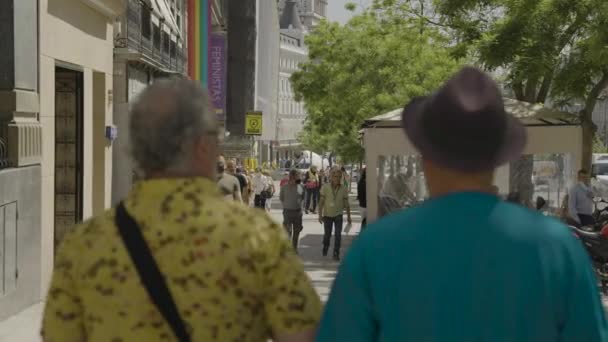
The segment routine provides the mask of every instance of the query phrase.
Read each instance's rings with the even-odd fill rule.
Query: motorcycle
[[[608,222],[608,201],[607,201],[600,197],[594,198],[595,208],[593,216],[594,218],[595,226],[594,224],[595,231],[600,231]]]
[[[602,198],[597,197],[593,199],[594,205],[594,211],[592,215],[595,223],[591,226],[582,226],[571,218],[567,217],[561,218],[568,226],[572,226],[576,227],[581,230],[588,232],[598,232],[602,230],[608,223],[608,202]]]
[[[608,296],[608,202],[603,199],[598,197],[593,199],[595,208],[593,215],[595,223],[593,226],[581,226],[572,222],[566,222],[575,236],[580,240],[590,257],[593,265],[594,270],[600,283],[601,290],[604,295]]]
[[[601,232],[595,232],[589,231],[573,226],[569,226],[577,238],[582,242],[592,261],[595,272],[601,285],[602,293],[608,296],[608,237],[607,239],[608,231],[608,225],[603,228]]]

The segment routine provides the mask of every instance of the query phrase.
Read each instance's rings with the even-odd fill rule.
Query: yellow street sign
[[[254,111],[256,112],[248,112],[246,115],[246,121],[245,134],[248,135],[262,135],[262,112],[258,111]]]

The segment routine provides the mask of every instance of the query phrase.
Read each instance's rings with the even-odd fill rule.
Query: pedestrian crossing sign
[[[245,135],[262,135],[262,111],[254,111],[246,113],[246,120]]]

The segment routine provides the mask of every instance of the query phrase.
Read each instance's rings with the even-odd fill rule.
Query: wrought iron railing
[[[172,56],[171,49],[172,42],[171,35],[166,33],[164,19],[160,17],[155,13],[146,4],[139,0],[129,0],[125,18],[122,23],[125,30],[115,40],[115,47],[120,48],[129,48],[137,51],[163,68],[175,72],[183,73],[185,70],[185,58],[184,47],[180,48],[179,44],[183,45],[183,40],[178,36],[174,42],[176,51]],[[146,15],[144,11],[148,11],[150,16]],[[159,25],[153,24],[158,21]],[[152,20],[154,16],[157,20]]]
[[[0,169],[8,168],[10,165],[8,157],[8,147],[6,143],[2,137],[0,137]]]

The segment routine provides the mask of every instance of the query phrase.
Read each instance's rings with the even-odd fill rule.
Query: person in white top
[[[265,198],[265,208],[267,212],[270,212],[271,208],[271,206],[272,198],[275,192],[274,180],[273,179],[269,172],[265,171],[264,170],[263,174],[267,179],[267,184],[266,191],[267,195]]]
[[[266,199],[263,193],[268,189],[269,185],[268,178],[262,174],[262,170],[259,166],[256,170],[252,180],[254,193],[254,207],[262,209],[265,209],[266,205]]]

